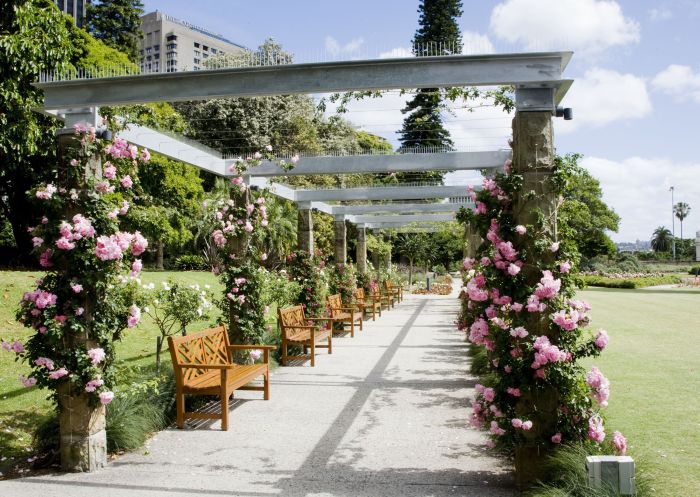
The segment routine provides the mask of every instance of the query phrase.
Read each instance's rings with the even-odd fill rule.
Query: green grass
[[[679,284],[682,280],[678,275],[651,276],[631,278],[616,278],[601,276],[589,275],[580,276],[587,286],[598,287],[631,289],[670,284]]]
[[[12,463],[25,460],[32,449],[32,435],[35,427],[42,423],[50,413],[51,403],[46,399],[47,391],[36,388],[26,389],[16,380],[20,374],[29,374],[29,367],[14,360],[14,354],[0,350],[0,459],[7,458],[4,462],[0,460],[0,472],[4,471]],[[15,310],[23,292],[33,288],[35,279],[40,276],[41,272],[0,271],[0,339],[26,339],[31,332],[15,321]],[[154,324],[144,314],[144,318],[138,327],[125,331],[124,338],[117,346],[117,361],[130,366],[149,366],[155,363],[155,351],[156,337],[160,334]],[[166,272],[144,272],[141,279],[146,284],[152,282],[157,284],[170,278],[192,284],[210,285],[215,294],[219,294],[221,288],[215,276],[207,272]],[[189,330],[195,330],[206,326],[210,321],[201,321],[191,325]],[[163,351],[166,355],[162,359],[165,364],[169,362],[166,345]]]
[[[612,337],[609,346],[600,357],[586,362],[588,366],[596,364],[611,381],[610,405],[605,410],[608,434],[617,429],[628,438],[631,454],[644,457],[653,471],[655,495],[670,497],[700,495],[700,326],[697,313],[700,308],[700,291],[687,289],[643,290],[592,289],[582,290],[578,296],[592,303],[592,328],[606,328]]]

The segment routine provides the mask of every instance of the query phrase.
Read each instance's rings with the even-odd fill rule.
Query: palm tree
[[[678,202],[674,207],[675,216],[679,219],[680,223],[681,233],[681,242],[683,239],[683,220],[690,214],[691,208],[688,203],[682,202]]]
[[[404,233],[399,235],[396,242],[396,251],[401,255],[405,257],[409,260],[409,288],[412,284],[414,261],[424,260],[426,254],[429,250],[428,240],[424,233]]]
[[[663,226],[659,226],[654,230],[652,239],[651,244],[652,249],[656,252],[666,252],[670,250],[673,235],[669,229]]]

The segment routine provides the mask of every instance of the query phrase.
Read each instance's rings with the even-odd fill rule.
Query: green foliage
[[[166,427],[169,420],[160,403],[154,401],[153,397],[133,396],[118,395],[107,408],[106,423],[107,447],[109,452],[128,451],[140,448],[151,434]]]
[[[108,71],[118,68],[128,69],[134,71],[139,67],[129,59],[125,53],[116,49],[93,37],[86,31],[77,27],[71,22],[70,26],[72,41],[78,53],[74,66],[76,70],[79,69],[87,71],[94,76],[107,75]]]
[[[340,294],[342,302],[344,306],[351,306],[354,302],[354,291],[356,287],[356,282],[355,271],[352,264],[336,264],[330,269],[329,280],[329,294]]]
[[[189,254],[185,254],[176,258],[175,263],[175,268],[182,271],[201,270],[208,270],[209,266],[203,257],[199,255]]]
[[[689,274],[696,276],[700,276],[700,265],[696,265],[698,266],[691,267],[688,271]]]
[[[564,156],[556,156],[556,162],[565,182],[563,193],[564,201],[559,211],[559,228],[565,238],[575,244],[578,251],[584,257],[590,258],[600,255],[612,255],[616,254],[616,247],[605,231],[618,231],[620,219],[618,215],[602,201],[602,192],[599,181],[591,176],[589,172],[578,165],[581,154],[568,154]]]
[[[677,276],[670,275],[662,276],[647,276],[623,278],[617,278],[593,275],[584,275],[580,277],[586,286],[613,288],[623,288],[630,289],[661,285],[676,284],[680,283],[681,279]]]
[[[321,258],[319,251],[313,255],[301,250],[297,250],[288,255],[286,267],[290,280],[296,282],[299,286],[299,293],[295,299],[296,304],[301,304],[305,310],[306,316],[311,317],[318,317],[322,315],[325,309],[325,300],[327,291],[321,270],[325,267],[325,260]]]
[[[654,230],[651,242],[652,249],[656,252],[670,252],[672,248],[672,242],[673,238],[671,230],[670,230],[664,226],[659,226]]]
[[[356,134],[357,142],[360,148],[364,151],[378,151],[391,152],[393,148],[390,142],[384,138],[374,134],[364,131],[357,131]]]
[[[138,45],[142,35],[140,31],[140,17],[143,13],[143,3],[139,0],[101,0],[87,6],[87,23],[88,31],[97,39],[102,41],[107,45],[126,54],[132,62],[139,62]]]

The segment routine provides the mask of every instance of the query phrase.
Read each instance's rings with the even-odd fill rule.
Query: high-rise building
[[[141,16],[141,26],[142,36],[140,44],[140,51],[141,71],[146,73],[157,72],[173,72],[203,69],[205,60],[211,57],[228,53],[242,53],[248,51],[245,47],[230,41],[222,36],[173,17],[161,12],[157,11]]]
[[[61,11],[72,16],[74,19],[77,26],[82,28],[83,26],[86,13],[87,4],[91,3],[91,0],[55,0],[55,2]]]

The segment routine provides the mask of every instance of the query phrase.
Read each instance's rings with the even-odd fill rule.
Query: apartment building
[[[55,0],[55,2],[61,11],[73,17],[77,26],[82,28],[83,26],[86,13],[87,4],[91,3],[91,0]]]
[[[248,49],[227,39],[220,35],[178,19],[161,12],[157,11],[141,16],[141,23],[142,38],[140,43],[141,71],[145,73],[189,71],[202,69],[206,60],[211,57],[228,53],[241,53],[249,50]]]

